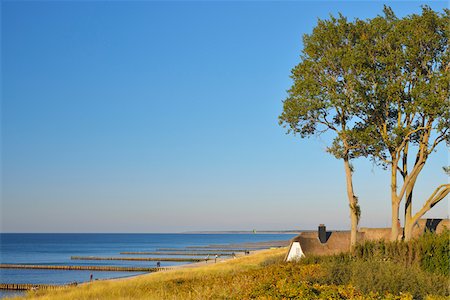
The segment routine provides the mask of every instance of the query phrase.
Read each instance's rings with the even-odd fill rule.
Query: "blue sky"
[[[341,12],[350,18],[371,18],[382,12],[383,2],[295,2],[237,1],[167,2],[145,1],[136,2],[68,1],[1,1],[2,135],[2,175],[1,232],[175,232],[191,230],[289,229],[310,229],[322,222],[335,229],[345,229],[349,224],[343,165],[324,151],[329,141],[329,136],[303,140],[286,134],[277,121],[287,89],[291,86],[290,71],[299,61],[303,34],[310,33],[318,19]],[[361,226],[390,226],[389,174],[363,160],[355,162],[355,188],[362,207]],[[437,185],[448,180],[440,168],[448,163],[448,149],[442,147],[430,159],[421,176],[416,191],[415,210]],[[421,2],[396,1],[389,4],[400,17],[420,10]],[[427,216],[444,217],[448,216],[448,199],[436,206]],[[441,12],[447,2],[431,2],[430,7]]]

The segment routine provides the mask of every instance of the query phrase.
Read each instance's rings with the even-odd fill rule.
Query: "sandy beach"
[[[216,262],[212,259],[198,262],[179,265],[166,267],[166,270],[136,275],[125,277],[97,280],[98,281],[115,281],[128,280],[134,278],[150,276],[157,274],[157,273],[168,272],[181,269],[197,268],[205,266],[209,266],[229,261],[238,258],[252,255],[257,254],[272,248],[280,248],[287,247],[291,241],[279,240],[274,241],[261,242],[247,243],[240,243],[224,245],[219,244],[211,245],[202,248],[206,250],[209,249],[248,249],[249,255],[242,252],[236,252],[235,257],[229,256],[224,256],[218,257]],[[90,284],[90,282],[87,282],[79,284],[82,285]]]

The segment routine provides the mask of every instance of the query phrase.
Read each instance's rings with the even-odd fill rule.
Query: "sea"
[[[101,257],[135,256],[139,255],[121,255],[120,252],[149,252],[156,251],[161,248],[169,248],[184,249],[188,247],[204,247],[214,245],[225,245],[287,240],[293,238],[294,234],[264,234],[244,233],[234,234],[230,233],[222,234],[209,233],[205,234],[189,234],[185,233],[175,234],[76,234],[45,233],[40,234],[12,233],[0,233],[0,263],[5,264],[59,265],[133,266],[156,267],[157,261],[124,261],[104,260],[100,261],[88,260],[71,260],[71,256],[94,256]],[[121,272],[78,270],[52,270],[30,269],[6,269],[0,268],[0,283],[62,284],[67,284],[75,281],[79,283],[89,281],[91,274],[95,280],[133,276],[143,274],[142,272]],[[0,298],[16,295],[21,292],[0,290]],[[189,263],[187,262],[168,262],[160,261],[161,267],[171,266]],[[158,257],[158,255],[142,255],[142,257]],[[171,255],[169,257],[183,257]]]

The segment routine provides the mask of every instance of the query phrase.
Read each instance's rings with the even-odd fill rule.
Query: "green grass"
[[[446,230],[438,235],[431,232],[427,232],[419,238],[406,243],[401,241],[396,242],[370,241],[357,246],[353,253],[354,257],[360,260],[367,260],[390,261],[403,265],[408,266],[420,265],[421,269],[434,273],[449,275],[450,267],[450,245],[449,241],[450,231]]]

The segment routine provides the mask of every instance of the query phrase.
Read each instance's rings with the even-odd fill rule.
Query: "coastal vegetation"
[[[295,262],[284,262],[286,248],[265,250],[260,253],[194,268],[183,268],[125,279],[117,280],[100,281],[62,289],[55,291],[43,291],[29,292],[26,298],[41,299],[447,299],[450,294],[448,283],[450,279],[448,269],[450,253],[449,244],[449,230],[441,234],[427,233],[417,239],[406,242],[367,242],[356,245],[353,252],[330,256],[310,256]]]
[[[400,203],[405,200],[405,221],[404,240],[411,240],[413,227],[419,219],[450,192],[450,184],[439,185],[424,202],[422,208],[413,215],[412,210],[412,196],[418,177],[432,153],[443,143],[450,144],[450,115],[449,106],[450,84],[450,57],[448,49],[450,10],[445,9],[441,14],[424,5],[421,13],[398,18],[389,6],[384,8],[384,14],[373,19],[348,21],[343,15],[319,21],[312,33],[304,35],[301,61],[292,71],[293,84],[283,104],[283,111],[279,118],[281,125],[287,128],[287,132],[304,138],[319,135],[325,132],[334,132],[334,139],[327,151],[344,162],[347,190],[351,220],[351,246],[356,245],[356,232],[361,211],[353,187],[353,169],[349,161],[359,157],[366,157],[390,171],[391,212],[391,240],[399,239]]]

